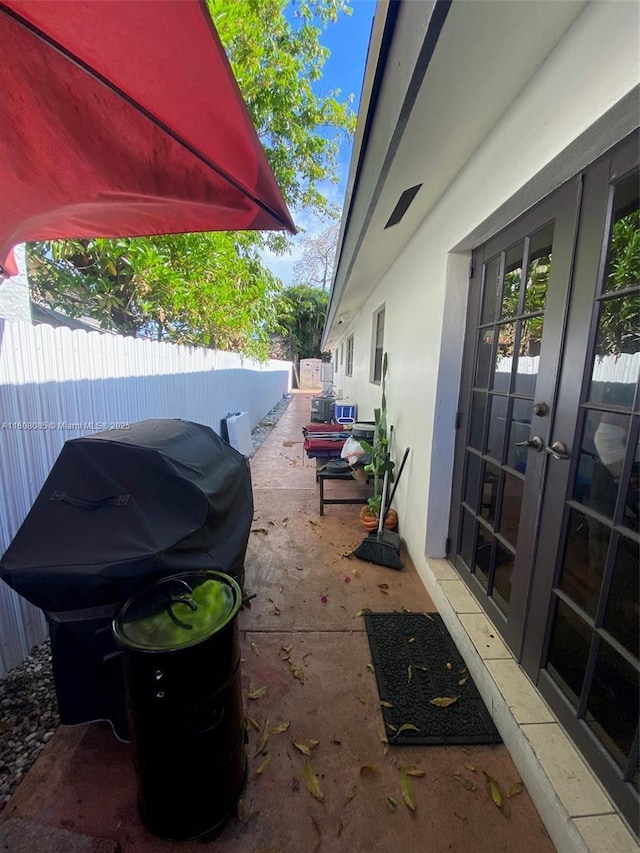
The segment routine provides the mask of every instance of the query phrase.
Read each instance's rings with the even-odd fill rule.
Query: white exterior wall
[[[638,4],[622,2],[589,5],[454,180],[344,332],[341,343],[354,331],[354,375],[351,381],[341,368],[336,384],[359,406],[358,419],[365,419],[380,400],[380,388],[368,382],[373,314],[384,303],[386,307],[384,347],[389,353],[388,396],[389,421],[395,425],[395,458],[399,458],[408,444],[412,449],[396,499],[402,534],[417,567],[423,563],[423,555],[444,556],[448,522],[454,442],[454,422],[458,397],[468,282],[469,253],[451,254],[491,215],[638,84]],[[584,163],[565,164],[566,173],[544,177],[551,185],[539,187],[542,196],[578,171]],[[612,143],[605,136],[598,140],[589,140],[589,150],[605,151]],[[518,215],[534,202],[533,198],[512,216]],[[464,132],[464,116],[459,129]]]

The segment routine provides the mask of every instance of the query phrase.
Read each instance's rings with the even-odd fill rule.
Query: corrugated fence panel
[[[278,361],[256,362],[238,354],[46,326],[0,320],[0,554],[4,552],[23,521],[57,457],[65,440],[95,431],[113,428],[149,418],[180,418],[206,424],[219,433],[221,419],[229,413],[247,410],[252,429],[290,388],[291,363]],[[32,647],[45,639],[47,632],[44,616],[0,581],[0,677],[24,660]]]

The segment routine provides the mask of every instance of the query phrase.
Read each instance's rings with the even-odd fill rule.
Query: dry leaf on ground
[[[504,802],[504,798],[499,783],[485,771],[483,771],[487,781],[487,786],[492,800],[496,807],[502,809]]]
[[[457,772],[453,774],[455,779],[466,789],[472,791],[476,791],[476,785],[463,777],[461,773]]]
[[[256,656],[259,656],[259,650],[257,644],[254,642],[251,643],[251,648],[253,652]]]
[[[264,686],[256,689],[250,688],[250,692],[248,694],[248,698],[253,700],[258,699],[265,695],[268,690],[268,686]]]
[[[414,786],[406,771],[402,770],[400,771],[401,783],[401,791],[403,800],[407,806],[412,812],[415,811],[417,806]]]
[[[294,741],[294,746],[301,752],[305,755],[309,756],[311,752],[319,743],[319,741],[309,738],[296,741]]]
[[[426,775],[426,771],[419,767],[414,765],[398,768],[409,776],[420,778],[424,777]]]
[[[270,734],[269,727],[269,723],[268,719],[266,719],[260,732],[256,744],[256,750],[254,755],[256,756],[261,753],[264,749],[269,738]]]
[[[510,798],[520,793],[524,790],[524,784],[521,782],[516,782],[510,786],[507,793],[507,797]]]
[[[322,802],[324,801],[324,795],[320,780],[314,772],[310,763],[309,759],[305,757],[303,760],[303,775],[305,786],[311,795],[316,799]]]
[[[280,734],[286,732],[289,728],[291,722],[283,722],[270,728],[270,734],[275,735]]]
[[[292,660],[288,659],[287,663],[290,671],[295,679],[299,680],[303,684],[305,681],[304,671]]]
[[[346,801],[349,802],[354,799],[355,795],[356,797],[356,792],[357,788],[355,784],[353,785],[352,785],[347,793],[346,797]]]
[[[457,702],[459,697],[438,697],[430,700],[430,704],[438,707],[445,708],[450,706]]]
[[[248,715],[246,715],[246,721],[248,725],[256,731],[260,731],[260,725],[255,719]]]
[[[371,778],[377,776],[379,772],[378,768],[374,765],[370,763],[366,763],[360,767],[360,775],[364,778]]]
[[[386,804],[388,809],[390,812],[394,812],[397,806],[397,800],[391,796],[387,796],[386,800]]]
[[[419,732],[419,728],[414,725],[415,724],[409,723],[403,723],[397,730],[396,737],[404,731],[407,731],[411,730]]]
[[[260,765],[256,770],[256,775],[262,774],[266,769],[271,761],[272,755],[269,751]]]

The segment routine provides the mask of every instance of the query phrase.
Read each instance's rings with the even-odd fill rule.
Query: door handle
[[[567,460],[571,458],[566,445],[564,442],[558,440],[545,448],[546,452],[555,459],[562,460],[562,459]]]
[[[539,452],[544,448],[544,443],[541,437],[535,435],[528,440],[520,442],[516,442],[515,445],[517,447],[527,447],[533,449],[537,452]]]

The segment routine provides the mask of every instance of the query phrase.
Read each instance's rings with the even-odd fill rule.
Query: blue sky
[[[331,90],[340,89],[343,96],[354,94],[353,109],[357,112],[371,27],[376,5],[375,0],[350,0],[353,11],[350,16],[340,15],[336,24],[330,24],[321,37],[321,43],[330,50],[330,55],[324,66],[322,79],[313,87],[322,95]],[[266,253],[263,257],[264,264],[287,285],[291,283],[293,267],[301,254],[299,238],[294,238],[292,252],[279,258]],[[338,159],[339,184],[329,184],[321,188],[332,201],[342,208],[351,154],[351,141],[342,144]],[[327,224],[303,211],[292,211],[296,224],[306,230],[304,236],[312,236],[325,228]]]

